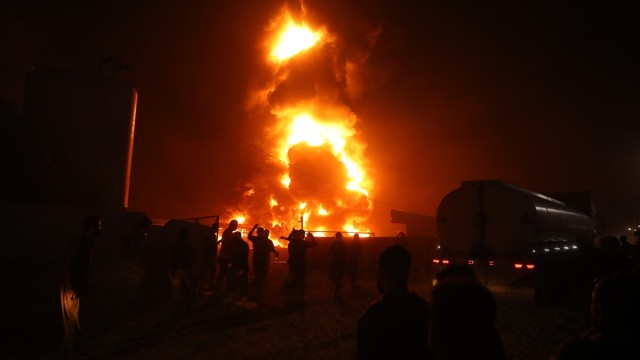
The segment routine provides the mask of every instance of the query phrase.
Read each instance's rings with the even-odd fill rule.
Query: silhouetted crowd
[[[154,299],[162,298],[162,291],[171,288],[177,312],[190,313],[193,305],[193,292],[213,293],[224,296],[224,302],[232,303],[249,308],[255,308],[262,297],[263,290],[269,271],[272,253],[278,258],[279,254],[270,238],[270,231],[257,224],[249,231],[246,242],[238,228],[238,220],[232,220],[218,239],[219,222],[214,222],[205,240],[202,263],[199,272],[195,274],[196,252],[187,228],[180,228],[178,240],[172,245],[167,255],[158,244],[150,239],[151,219],[145,218],[140,221],[138,228],[127,238],[126,245],[131,258],[130,272],[131,298],[134,307],[142,309],[149,306]],[[313,234],[300,230],[293,229],[289,235],[280,238],[287,241],[288,258],[287,262],[289,273],[283,285],[288,306],[296,308],[303,307],[307,273],[307,250],[317,246],[317,242]],[[362,249],[359,234],[354,234],[352,240],[345,242],[339,231],[330,247],[329,261],[330,265],[330,279],[335,285],[334,295],[338,300],[344,277],[347,277],[354,289],[357,285],[357,278]],[[253,280],[249,282],[250,271],[248,241],[253,247]]]
[[[437,277],[438,282],[432,291],[432,304],[408,289],[407,284],[411,262],[411,253],[399,243],[384,249],[378,258],[377,287],[383,298],[370,306],[359,321],[357,335],[358,359],[505,359],[501,337],[495,327],[497,308],[494,298],[490,291],[480,283],[469,266],[453,264],[441,271]]]
[[[640,355],[637,344],[640,339],[640,236],[632,246],[628,241],[625,235],[619,237],[609,236],[600,238],[593,257],[594,281],[590,306],[590,326],[582,333],[565,340],[553,357],[554,360],[595,359],[639,359]]]
[[[468,265],[451,264],[436,275],[437,285],[433,288],[431,305],[408,290],[406,285],[411,254],[399,244],[382,250],[378,262],[377,286],[384,298],[370,306],[358,324],[358,359],[373,359],[502,359],[506,357],[500,336],[495,326],[497,307],[492,293],[480,283]],[[590,258],[591,262],[592,279],[590,309],[590,327],[581,334],[566,339],[552,356],[552,360],[603,359],[639,359],[640,355],[637,344],[640,339],[640,237],[632,246],[625,237],[607,236],[597,239]]]
[[[406,237],[401,233],[396,244],[382,249],[377,260],[376,286],[383,298],[369,306],[359,320],[357,326],[357,359],[506,359],[500,334],[494,326],[498,309],[493,294],[481,283],[468,265],[451,264],[436,275],[437,282],[431,293],[431,303],[408,289],[408,282],[411,266],[411,254],[405,245]],[[248,309],[256,308],[261,300],[272,253],[278,258],[279,254],[269,236],[269,231],[256,224],[246,237],[253,247],[253,280],[249,283],[249,243],[243,239],[236,220],[231,221],[218,240],[218,222],[213,223],[207,237],[202,268],[199,273],[194,272],[196,252],[189,238],[189,230],[179,227],[178,238],[172,245],[170,259],[161,262],[149,239],[151,220],[144,217],[125,243],[131,257],[130,275],[132,284],[131,297],[133,303],[142,306],[148,294],[144,284],[159,270],[166,269],[165,275],[170,281],[177,310],[188,314],[192,311],[194,291],[223,294],[225,302],[242,306]],[[632,246],[625,237],[606,236],[596,240],[591,260],[592,279],[590,309],[590,327],[582,333],[565,340],[551,357],[555,360],[592,359],[623,359],[640,358],[640,354],[634,345],[640,337],[640,238]],[[91,216],[85,219],[82,236],[72,242],[60,293],[67,349],[72,354],[77,354],[81,346],[84,299],[88,291],[92,249],[100,233],[101,223],[99,217]],[[303,308],[307,274],[307,251],[318,244],[312,233],[294,229],[289,235],[281,238],[288,241],[288,274],[283,285],[287,304],[293,308]],[[328,259],[329,275],[335,299],[340,301],[345,275],[355,289],[362,248],[358,234],[346,243],[341,232],[337,232],[329,247]]]

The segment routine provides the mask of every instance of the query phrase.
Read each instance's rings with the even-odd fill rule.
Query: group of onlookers
[[[554,360],[595,359],[625,359],[640,358],[640,353],[637,349],[637,343],[640,338],[640,238],[632,245],[628,241],[625,235],[619,237],[613,236],[606,236],[598,239],[593,259],[594,281],[590,306],[590,326],[583,333],[566,339],[557,350],[553,357]]]
[[[471,358],[504,359],[505,354],[500,336],[495,326],[497,307],[493,295],[477,278],[469,265],[451,264],[436,275],[437,283],[431,293],[431,304],[409,289],[408,282],[411,265],[411,254],[398,238],[398,243],[382,250],[378,258],[376,284],[383,298],[367,308],[357,324],[357,355],[359,359],[463,359]],[[592,258],[592,265],[594,281],[590,306],[590,327],[582,335],[566,339],[551,358],[557,360],[590,359],[624,359],[637,357],[636,343],[640,336],[640,240],[631,245],[625,237],[606,236],[599,239]],[[253,244],[254,281],[249,285],[249,246],[238,230],[238,222],[233,219],[222,234],[221,239],[217,239],[217,223],[212,226],[202,272],[194,277],[195,253],[186,228],[180,228],[178,240],[174,243],[167,269],[176,291],[174,295],[187,312],[191,312],[194,288],[227,295],[226,299],[241,304],[260,301],[269,266],[271,253],[279,254],[269,236],[269,231],[255,224],[246,238]],[[90,270],[90,262],[93,246],[101,231],[101,220],[94,215],[84,220],[83,234],[72,242],[60,292],[67,348],[74,354],[80,349],[81,326]],[[288,241],[288,274],[284,286],[288,306],[303,307],[307,272],[306,251],[318,245],[313,234],[294,229],[287,237],[280,237]],[[339,298],[344,275],[349,274],[354,288],[362,246],[357,235],[347,244],[341,232],[337,232],[329,248],[329,278],[334,287],[334,297]],[[140,245],[147,243],[151,221],[145,217],[125,243],[134,258],[142,256],[146,249]],[[135,263],[131,268],[131,278],[136,286],[146,271]],[[134,301],[140,296],[139,291],[133,291]],[[217,260],[218,276],[214,283]]]
[[[407,284],[411,262],[411,253],[399,243],[384,249],[378,258],[377,287],[383,298],[369,307],[359,321],[357,329],[357,359],[505,359],[501,338],[495,327],[495,320],[497,307],[491,292],[479,282],[469,266],[454,264],[442,270],[437,277],[437,285],[433,288],[431,303],[409,290]]]

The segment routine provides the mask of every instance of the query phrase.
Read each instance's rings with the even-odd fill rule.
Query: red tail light
[[[494,261],[492,260],[489,261],[489,266],[494,266]]]
[[[519,263],[515,263],[514,266],[516,269],[521,269],[523,266],[523,264]]]
[[[468,261],[468,265],[473,265],[474,264],[474,260],[470,259]]]
[[[528,264],[527,263],[526,268],[530,270],[535,268],[535,265],[533,264]]]
[[[449,264],[449,260],[447,259],[443,259],[442,262],[444,264]]]
[[[436,258],[434,258],[433,261],[433,263],[437,264],[440,263],[440,259]]]

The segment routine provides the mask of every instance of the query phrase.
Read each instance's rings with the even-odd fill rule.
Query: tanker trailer
[[[498,180],[463,181],[461,187],[447,194],[440,203],[437,213],[438,246],[433,262],[437,268],[452,263],[462,263],[470,265],[480,280],[488,286],[496,288],[507,286],[527,286],[535,288],[537,304],[551,304],[577,296],[574,285],[587,283],[585,267],[596,231],[592,219],[585,214],[567,206],[562,202],[547,196]]]

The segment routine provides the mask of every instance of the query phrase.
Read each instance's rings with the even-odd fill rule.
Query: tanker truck
[[[463,181],[461,186],[447,194],[439,204],[436,217],[437,237],[436,253],[433,262],[436,270],[452,263],[461,263],[470,265],[481,282],[492,288],[522,286],[534,289],[536,302],[541,305],[550,305],[582,295],[588,286],[588,260],[596,230],[594,222],[588,214],[575,209],[556,199],[498,180]]]

